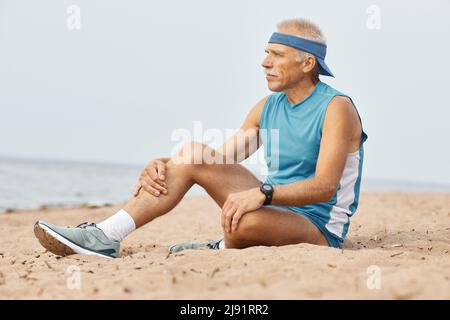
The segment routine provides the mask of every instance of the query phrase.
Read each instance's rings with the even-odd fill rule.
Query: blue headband
[[[331,71],[324,61],[326,54],[327,48],[326,44],[317,41],[311,40],[296,36],[282,33],[274,32],[270,38],[268,43],[276,43],[285,45],[314,55],[319,63],[320,69],[319,73],[323,75],[334,77]]]

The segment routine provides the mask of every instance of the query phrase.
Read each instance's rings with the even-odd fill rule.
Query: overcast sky
[[[364,176],[372,178],[410,180],[450,183],[450,103],[448,98],[450,2],[445,0],[332,1],[268,0],[227,1],[193,0],[188,1],[34,0],[0,0],[0,154],[12,156],[144,164],[152,158],[168,155],[176,143],[171,138],[173,131],[182,128],[193,131],[195,121],[200,121],[203,129],[214,128],[223,131],[238,128],[249,110],[258,100],[269,93],[260,63],[264,56],[264,48],[277,23],[283,18],[306,17],[320,25],[328,40],[328,64],[337,78],[322,77],[323,81],[350,95],[358,108],[369,137],[365,146]],[[66,13],[70,4],[80,7],[80,29],[73,29],[73,13]]]

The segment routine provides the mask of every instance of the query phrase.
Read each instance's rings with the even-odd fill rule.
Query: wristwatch
[[[270,205],[271,203],[274,190],[271,184],[263,183],[260,186],[260,191],[266,196],[265,203],[264,201],[263,205]]]

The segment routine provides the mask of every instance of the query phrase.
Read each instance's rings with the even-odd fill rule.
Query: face
[[[277,92],[285,90],[294,87],[307,76],[310,74],[315,63],[314,58],[308,58],[300,62],[297,61],[298,53],[297,49],[292,48],[281,44],[269,43],[265,49],[266,55],[265,59],[262,62],[262,66],[266,74],[269,89],[272,91]]]

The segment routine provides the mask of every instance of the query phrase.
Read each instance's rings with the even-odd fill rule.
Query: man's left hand
[[[222,213],[221,217],[222,227],[224,231],[228,233],[236,230],[240,219],[245,213],[256,210],[261,208],[265,201],[265,195],[261,192],[259,188],[253,188],[248,190],[240,192],[234,193],[229,194],[222,208]]]

